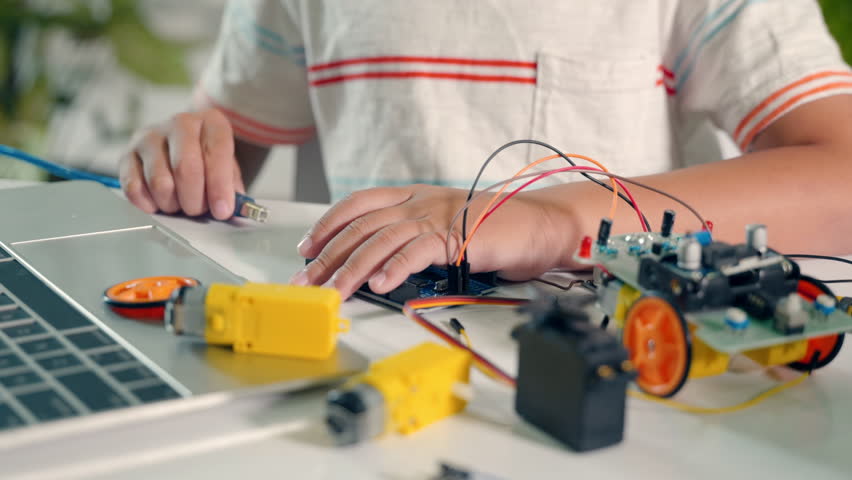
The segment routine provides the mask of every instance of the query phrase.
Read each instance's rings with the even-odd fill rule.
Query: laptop
[[[160,323],[142,322],[119,317],[102,302],[106,287],[135,278],[165,275],[192,276],[205,284],[245,282],[193,248],[186,241],[103,186],[90,182],[71,181],[0,190],[0,435],[34,425],[82,417],[215,392],[238,392],[256,389],[289,391],[334,381],[367,368],[367,359],[340,342],[336,353],[327,360],[316,361],[234,353],[229,348],[205,345],[204,340],[173,336]]]

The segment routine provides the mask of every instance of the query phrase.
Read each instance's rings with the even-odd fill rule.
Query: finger
[[[121,186],[128,200],[142,210],[153,215],[157,210],[157,205],[148,189],[144,179],[144,175],[141,161],[135,152],[129,152],[121,164],[119,178]]]
[[[234,159],[234,143],[233,134],[228,120],[217,110],[208,110],[203,116],[204,120],[201,129],[201,144],[204,161],[207,202],[214,217],[220,220],[226,220],[232,216],[235,208],[235,173],[236,163]]]
[[[331,285],[338,290],[345,299],[370,279],[393,254],[415,238],[432,229],[427,223],[419,220],[407,220],[384,227],[357,248],[331,277]],[[427,252],[417,252],[422,255]]]
[[[235,159],[234,161],[234,184],[236,191],[245,195],[246,191],[245,184],[242,176],[241,169]]]
[[[178,200],[181,208],[187,215],[196,216],[204,214],[208,208],[205,196],[205,178],[204,163],[200,139],[202,122],[197,115],[186,113],[174,116],[169,129],[168,142],[168,148]]]
[[[159,210],[168,213],[175,213],[181,209],[177,198],[175,184],[169,161],[169,154],[165,137],[156,131],[147,135],[138,146],[136,150],[141,161],[144,176],[147,187]]]
[[[413,193],[409,188],[377,188],[355,192],[333,206],[311,229],[298,246],[299,253],[306,258],[312,258],[318,255],[329,241],[354,220],[374,211],[399,205],[410,199]]]
[[[436,231],[431,231],[419,235],[397,251],[387,260],[379,271],[369,279],[369,288],[379,294],[387,293],[400,285],[412,274],[422,271],[432,265],[445,263],[446,259],[445,248],[446,236]]]
[[[291,279],[291,283],[305,285],[322,285],[335,273],[359,246],[364,243],[380,230],[406,218],[405,213],[400,209],[389,208],[372,212],[357,218],[344,227],[335,237],[326,243],[325,247],[304,269]]]

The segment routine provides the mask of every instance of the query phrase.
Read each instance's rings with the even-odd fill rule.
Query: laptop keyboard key
[[[124,363],[135,359],[127,350],[115,350],[117,351],[104,352],[91,355],[91,358],[97,363],[102,366],[107,366],[120,363]]]
[[[50,337],[21,343],[18,345],[25,352],[31,355],[63,349],[65,347],[55,338]]]
[[[174,398],[178,398],[180,396],[177,391],[176,391],[166,384],[163,383],[134,390],[133,393],[142,401],[146,403]]]
[[[115,344],[114,340],[101,330],[68,335],[67,338],[79,348],[82,350],[87,350]]]
[[[19,357],[13,353],[8,353],[0,355],[0,370],[17,367],[24,365],[23,361]]]
[[[4,293],[0,293],[0,307],[3,307],[14,304],[14,302],[9,296]]]
[[[38,362],[41,367],[49,371],[54,370],[77,366],[82,364],[81,360],[72,354],[61,354],[63,355],[54,356],[47,358],[39,359]]]
[[[0,376],[0,383],[7,388],[14,388],[39,383],[43,380],[38,374],[32,371],[24,371],[22,372]]]
[[[17,261],[8,261],[0,263],[0,283],[12,294],[48,323],[58,330],[63,330],[93,325],[87,318]]]
[[[59,381],[83,402],[87,407],[93,411],[101,411],[111,409],[128,405],[128,402],[112,389],[106,382],[93,372],[82,372],[58,377]]]
[[[56,392],[51,390],[47,390],[17,396],[17,399],[38,419],[42,421],[58,419],[77,415],[77,412]]]
[[[5,328],[2,329],[6,335],[12,338],[19,338],[26,337],[38,334],[45,333],[46,329],[38,323],[35,322],[31,323],[23,324]]]
[[[20,426],[24,424],[24,420],[17,414],[15,412],[12,408],[5,404],[0,403],[0,429],[12,428]]]
[[[111,373],[115,379],[123,383],[133,382],[136,381],[155,377],[155,374],[149,369],[140,365],[133,367],[111,372]]]
[[[30,318],[28,314],[24,310],[20,308],[15,308],[15,309],[0,311],[0,324],[8,322]]]

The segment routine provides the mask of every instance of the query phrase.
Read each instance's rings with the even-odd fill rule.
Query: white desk
[[[225,403],[215,400],[173,415],[96,429],[0,451],[0,478],[17,472],[23,478],[95,478],[128,479],[173,478],[415,479],[428,479],[437,472],[438,461],[446,461],[506,479],[588,478],[713,479],[735,478],[852,479],[852,347],[847,346],[834,363],[801,385],[744,412],[717,416],[699,416],[681,413],[638,400],[629,399],[625,442],[618,446],[586,454],[573,453],[520,421],[513,411],[511,392],[479,376],[475,377],[476,396],[467,411],[407,437],[390,435],[361,446],[339,449],[330,445],[322,426],[324,389],[292,395],[268,394],[250,396]],[[285,281],[303,262],[295,255],[295,245],[309,225],[323,210],[323,206],[271,203],[274,218],[266,226],[200,223],[178,218],[166,218],[162,221],[188,238],[197,247],[241,275],[256,281]],[[352,330],[343,340],[376,359],[432,337],[403,317],[357,300],[344,305],[344,314],[352,319]],[[514,346],[507,333],[520,320],[504,307],[466,309],[462,318],[476,345],[508,370],[514,371]],[[724,405],[738,402],[774,384],[761,374],[732,374],[689,382],[677,399],[695,404]],[[848,265],[805,264],[807,272],[825,278],[850,277]],[[836,285],[838,294],[852,294],[852,285]]]

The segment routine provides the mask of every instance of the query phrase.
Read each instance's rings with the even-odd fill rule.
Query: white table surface
[[[848,345],[834,362],[801,385],[744,412],[713,416],[685,414],[633,398],[629,399],[625,441],[618,446],[577,455],[521,421],[514,412],[512,392],[480,376],[474,376],[475,396],[466,411],[407,437],[392,434],[356,447],[334,448],[322,428],[324,389],[288,395],[278,393],[254,394],[225,400],[216,396],[185,401],[185,407],[150,418],[132,418],[116,424],[84,425],[15,445],[0,446],[0,478],[84,478],[137,479],[164,478],[425,479],[438,472],[438,462],[446,461],[504,479],[624,478],[675,479],[776,478],[852,479],[852,356]],[[325,210],[323,206],[269,201],[273,214],[268,224],[199,222],[182,218],[158,218],[198,248],[238,274],[255,281],[285,281],[304,262],[295,254],[295,245],[312,221]],[[352,330],[342,339],[374,359],[381,358],[432,337],[401,316],[357,300],[344,303],[343,314],[352,319]],[[479,307],[466,310],[462,318],[477,346],[509,371],[514,371],[515,349],[508,331],[521,320],[509,308]],[[690,381],[676,399],[712,407],[736,403],[775,384],[765,373],[750,372]],[[806,272],[822,278],[851,277],[849,266],[812,261],[803,265]],[[852,294],[852,286],[841,284],[834,289],[840,294]]]

